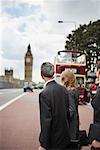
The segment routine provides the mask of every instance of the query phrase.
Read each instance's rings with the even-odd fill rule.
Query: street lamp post
[[[65,21],[59,20],[58,23],[69,23],[74,24],[75,28],[76,31],[76,22],[74,21]]]
[[[75,28],[76,31],[76,22],[74,21],[65,21],[59,20],[58,23],[69,23],[74,24]],[[75,49],[76,47],[76,36],[75,38]]]

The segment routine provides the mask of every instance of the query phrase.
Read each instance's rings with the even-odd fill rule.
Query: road
[[[8,92],[7,90],[0,92],[1,93],[0,96],[0,101],[3,101],[3,96],[6,102],[2,103],[1,108],[2,108],[0,112],[0,150],[38,150],[39,143],[38,140],[40,130],[39,115],[38,95],[40,91],[38,90],[36,90],[32,93],[23,93],[20,89],[19,91],[15,89]],[[92,118],[93,112],[90,105],[88,106],[79,106],[80,120],[80,128],[82,129],[86,129],[88,132],[89,125],[92,121]],[[89,150],[89,147],[83,147],[83,149],[81,150]],[[8,103],[11,101],[13,102],[8,105],[5,104]],[[8,98],[10,94],[10,96],[12,97]],[[18,96],[17,97],[17,98],[14,97]],[[14,101],[12,101],[13,98]],[[21,94],[21,98],[20,96]]]
[[[1,89],[0,92],[0,106],[4,105],[5,104],[11,100],[12,99],[22,94],[23,93],[23,89]]]

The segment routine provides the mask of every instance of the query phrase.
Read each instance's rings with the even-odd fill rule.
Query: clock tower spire
[[[33,65],[33,56],[31,50],[31,48],[30,43],[27,48],[27,51],[25,55],[25,81],[30,82],[32,81],[32,71],[33,67],[32,69]]]

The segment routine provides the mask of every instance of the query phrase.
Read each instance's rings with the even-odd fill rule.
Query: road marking
[[[1,106],[0,107],[0,111],[1,111],[9,105],[11,104],[20,98],[28,94],[26,93],[24,93],[20,95],[11,100],[5,104]]]

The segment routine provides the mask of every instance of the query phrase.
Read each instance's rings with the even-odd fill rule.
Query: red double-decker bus
[[[64,51],[58,51],[57,56],[55,58],[55,63],[54,61],[55,67],[55,77],[56,81],[60,82],[60,76],[63,70],[64,71],[70,71],[74,73],[76,77],[77,81],[78,84],[82,85],[84,84],[85,86],[86,78],[86,58],[85,54],[77,51],[73,51],[69,50],[68,51],[62,50]]]

